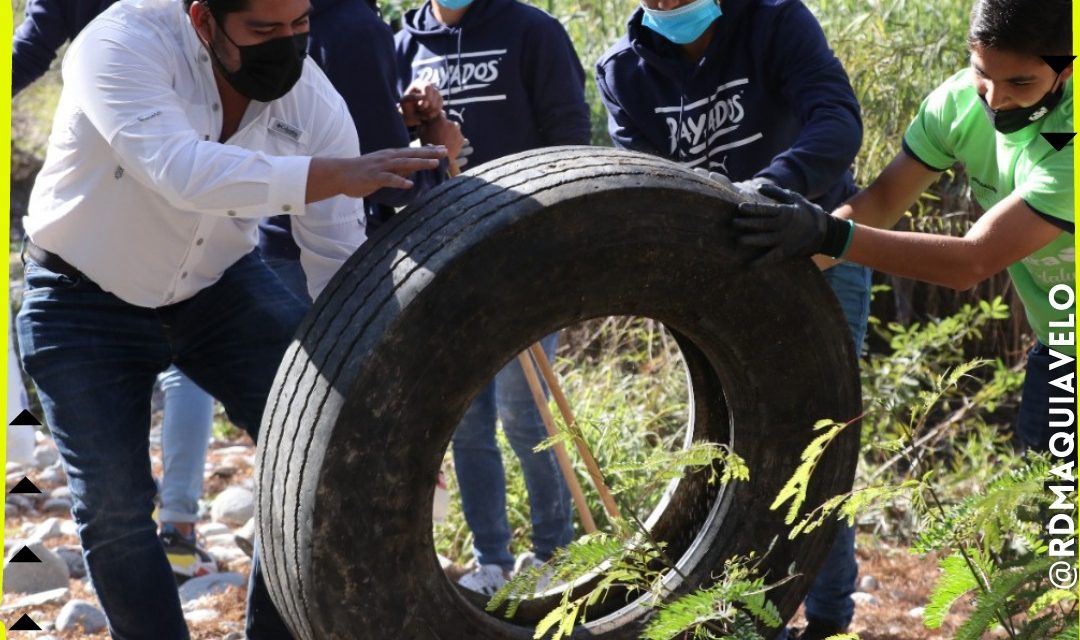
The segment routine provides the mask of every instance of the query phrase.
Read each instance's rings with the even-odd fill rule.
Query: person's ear
[[[211,14],[206,4],[198,0],[194,0],[189,7],[189,17],[201,40],[205,43],[211,42],[211,28],[209,24],[212,18]]]
[[[1060,85],[1063,86],[1066,81],[1072,76],[1073,70],[1073,65],[1071,64],[1063,70],[1060,75]]]

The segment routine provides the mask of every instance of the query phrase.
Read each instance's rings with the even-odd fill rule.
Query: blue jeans
[[[194,523],[198,521],[198,502],[203,492],[204,468],[213,419],[213,398],[187,377],[175,366],[171,366],[158,376],[158,382],[164,394],[164,415],[162,429],[162,451],[163,475],[160,492],[161,503],[158,518],[161,522]]]
[[[547,438],[547,432],[516,357],[498,373],[492,383],[483,389],[463,416],[452,439],[454,461],[465,518],[474,536],[474,552],[478,563],[513,567],[514,559],[510,552],[511,533],[506,512],[506,484],[501,455],[496,440],[496,416],[500,419],[509,443],[520,461],[529,499],[534,554],[542,561],[549,560],[555,550],[568,544],[574,538],[570,494],[552,449],[534,452],[534,447]],[[554,352],[558,336],[557,332],[540,341],[549,358]]]
[[[313,304],[307,286],[307,281],[299,259],[275,258],[263,257],[264,261],[277,276],[290,292],[309,307]]]
[[[1069,374],[1076,375],[1076,360],[1068,364],[1061,364],[1051,371],[1050,366],[1058,361],[1050,353],[1050,347],[1039,341],[1029,352],[1017,423],[1017,434],[1025,447],[1045,452],[1050,450],[1051,435],[1059,432],[1075,433],[1075,426],[1051,428],[1051,420],[1064,425],[1067,421],[1068,415],[1064,410],[1073,408],[1071,404],[1055,404],[1054,407],[1064,412],[1051,415],[1050,397],[1068,397],[1065,391],[1051,386],[1051,382]],[[1063,449],[1060,442],[1057,449]],[[1076,460],[1075,453],[1071,459]]]
[[[189,638],[172,573],[152,519],[155,489],[148,452],[151,392],[156,376],[173,364],[223,404],[231,420],[255,438],[272,381],[284,352],[305,311],[255,254],[248,254],[227,270],[218,282],[185,301],[156,309],[133,306],[106,292],[87,279],[56,274],[28,260],[25,267],[26,294],[16,322],[23,363],[38,388],[44,412],[68,476],[75,518],[92,584],[106,614],[113,638],[174,640]],[[251,638],[287,638],[291,637],[268,599],[257,560],[253,562],[248,610],[248,633]]]
[[[854,614],[854,603],[850,595],[855,592],[858,567],[855,552],[855,529],[841,522],[838,527],[837,536],[822,568],[816,577],[804,602],[806,616],[823,622],[833,623],[839,627],[848,626]],[[865,338],[869,313],[871,271],[865,267],[849,263],[842,263],[823,273],[841,306],[857,351],[861,352]]]

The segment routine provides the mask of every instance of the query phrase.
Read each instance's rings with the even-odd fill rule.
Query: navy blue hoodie
[[[468,168],[519,151],[562,144],[588,144],[590,140],[589,109],[584,97],[584,71],[565,30],[555,18],[538,9],[514,0],[474,0],[458,25],[446,27],[435,18],[429,0],[423,7],[405,13],[403,29],[395,36],[397,52],[400,90],[417,77],[432,81],[441,90],[448,116],[462,125],[463,133],[475,148]]]
[[[758,175],[805,195],[830,211],[855,193],[850,167],[863,139],[860,110],[848,77],[826,42],[822,29],[810,11],[799,0],[723,0],[714,34],[700,63],[684,60],[679,47],[641,24],[643,12],[639,7],[628,22],[628,33],[603,55],[596,68],[598,86],[609,113],[609,133],[617,146],[659,155],[691,166],[717,171],[738,182]]]
[[[75,38],[82,29],[95,17],[113,4],[114,0],[27,0],[25,18],[14,34],[12,54],[12,95],[16,94],[46,72],[56,55],[57,49],[66,42]]]
[[[312,0],[312,9],[308,52],[345,100],[358,132],[362,153],[369,153],[383,149],[409,147],[410,136],[397,108],[399,96],[392,30],[376,12],[370,0]],[[447,167],[444,161],[439,169],[415,173],[412,177],[415,186],[410,190],[382,189],[364,198],[370,229],[391,217],[395,207],[406,206],[421,194],[445,180]],[[299,259],[299,250],[292,239],[290,216],[280,215],[261,222],[260,249],[266,258]]]

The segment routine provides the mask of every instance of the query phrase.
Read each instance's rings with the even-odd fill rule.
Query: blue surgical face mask
[[[464,8],[471,4],[473,0],[434,0],[441,6],[447,9],[454,10]]]
[[[650,9],[642,5],[644,12],[642,24],[675,44],[687,44],[697,40],[714,21],[722,15],[721,9],[715,0],[697,0],[674,10],[660,10]]]

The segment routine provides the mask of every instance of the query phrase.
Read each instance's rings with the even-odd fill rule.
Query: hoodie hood
[[[443,25],[434,15],[431,5],[435,0],[428,0],[422,7],[405,12],[403,19],[403,30],[418,38],[442,35],[448,35],[462,29],[478,27],[502,11],[512,6],[514,0],[476,0],[471,4],[459,23],[453,26]]]

